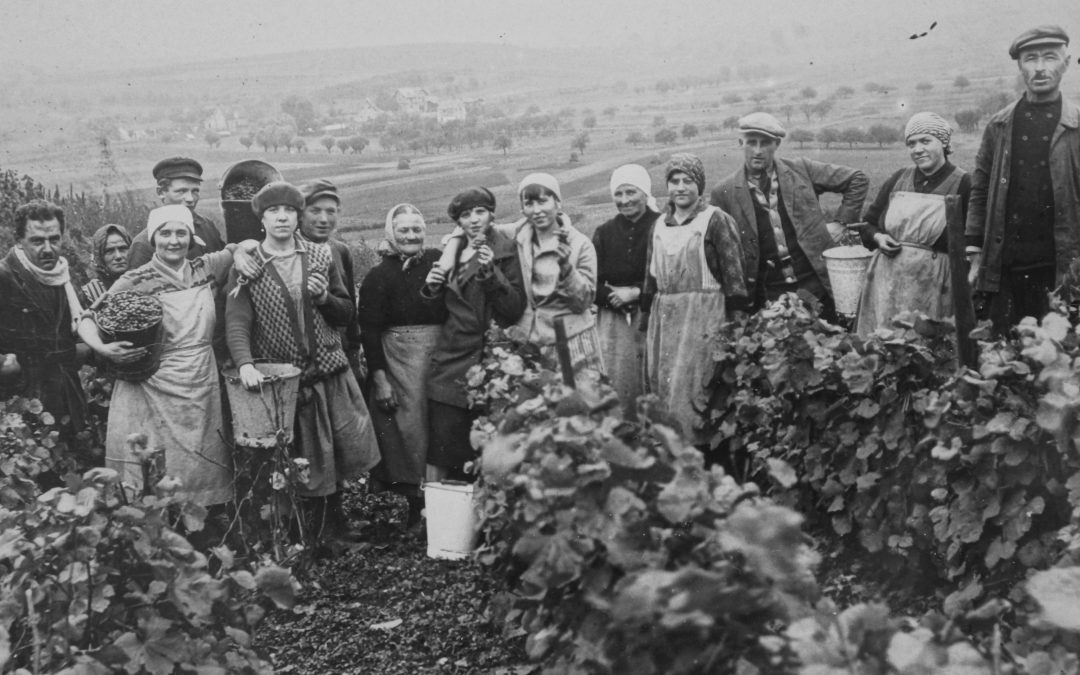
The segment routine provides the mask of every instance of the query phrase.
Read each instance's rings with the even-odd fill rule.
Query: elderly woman
[[[328,245],[306,241],[297,234],[298,220],[306,202],[298,188],[282,181],[264,186],[251,201],[267,235],[255,253],[262,273],[238,286],[226,302],[226,340],[243,386],[257,389],[265,379],[257,367],[256,360],[293,364],[302,370],[294,430],[294,443],[298,453],[310,463],[310,478],[302,490],[309,510],[319,523],[325,513],[326,532],[333,539],[348,535],[347,523],[340,503],[339,484],[372,468],[379,460],[377,445],[366,406],[336,330],[354,320],[354,309]]]
[[[363,279],[358,296],[358,316],[362,342],[370,374],[370,400],[374,402],[372,417],[382,460],[373,472],[375,487],[385,487],[405,496],[409,504],[407,528],[419,524],[423,501],[419,487],[425,479],[428,443],[428,374],[431,358],[447,315],[446,302],[421,296],[429,272],[441,257],[438,250],[425,248],[426,226],[421,211],[409,204],[400,204],[390,210],[386,217],[385,240],[378,248],[383,260]]]
[[[469,369],[481,360],[486,332],[492,320],[504,328],[513,325],[525,312],[526,298],[521,269],[513,238],[492,226],[496,204],[495,199],[489,190],[479,187],[466,190],[452,198],[447,213],[458,225],[448,240],[442,258],[428,273],[424,295],[444,301],[447,315],[432,355],[428,384],[429,414],[428,478],[435,481],[447,478],[470,480],[470,476],[463,471],[464,465],[476,456],[469,439],[473,415],[469,409],[464,380]]]
[[[691,154],[675,154],[669,160],[665,172],[669,201],[662,220],[654,226],[651,238],[645,298],[649,305],[646,342],[646,386],[655,393],[682,427],[682,432],[697,445],[707,441],[697,430],[699,419],[694,402],[701,395],[710,373],[712,343],[729,312],[744,311],[750,307],[741,262],[740,243],[737,226],[730,215],[704,201],[705,175],[702,160]]]
[[[643,392],[644,338],[639,328],[640,303],[646,272],[649,239],[653,226],[661,214],[651,194],[651,179],[646,169],[636,163],[618,167],[611,176],[610,189],[618,215],[598,227],[592,239],[596,252],[598,269],[596,303],[599,309],[597,323],[599,337],[606,370],[628,416],[635,415],[636,400]]]
[[[515,337],[538,345],[553,356],[556,339],[555,319],[561,315],[571,315],[572,328],[567,329],[575,333],[596,329],[592,308],[596,289],[597,263],[595,248],[590,240],[573,226],[561,209],[562,198],[559,184],[553,176],[541,172],[525,176],[519,185],[518,192],[523,218],[511,226],[525,282],[527,305],[524,313],[514,327]]]
[[[132,238],[124,228],[115,224],[106,224],[93,233],[91,242],[92,262],[95,278],[82,286],[80,290],[87,305],[93,305],[128,269],[128,254],[130,249]]]
[[[945,199],[946,195],[959,195],[965,212],[971,186],[970,175],[949,162],[951,129],[947,120],[932,112],[921,112],[912,116],[905,127],[905,140],[914,165],[897,171],[884,183],[863,219],[869,224],[860,232],[865,246],[876,250],[869,266],[855,321],[856,332],[865,336],[882,327],[887,327],[894,316],[902,311],[916,310],[938,319],[951,317],[954,313],[948,253]]]
[[[163,307],[163,346],[158,369],[144,381],[116,381],[111,399],[106,441],[106,464],[120,471],[123,481],[140,488],[143,480],[142,462],[127,441],[131,434],[146,434],[149,447],[164,451],[164,473],[181,481],[181,493],[201,505],[216,505],[229,501],[233,495],[231,464],[223,434],[224,424],[217,363],[211,344],[216,322],[215,292],[227,279],[236,245],[189,261],[186,256],[195,233],[190,209],[181,205],[168,205],[150,211],[146,232],[155,252],[149,262],[121,276],[79,323],[79,335],[100,356],[118,363],[129,363],[144,356],[145,350],[124,342],[103,343],[94,313],[106,305],[114,295],[124,290],[155,297]]]

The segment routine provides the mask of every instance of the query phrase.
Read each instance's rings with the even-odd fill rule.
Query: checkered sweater
[[[321,272],[329,279],[341,280],[331,272],[332,256],[328,246],[304,241],[296,238],[296,249],[302,265],[301,300],[298,307],[274,264],[265,262],[262,274],[242,287],[237,295],[229,298],[226,316],[230,352],[238,366],[257,360],[294,364],[303,370],[302,381],[313,382],[348,369],[348,361],[342,348],[340,335],[328,322],[307,291],[307,280],[312,273]]]

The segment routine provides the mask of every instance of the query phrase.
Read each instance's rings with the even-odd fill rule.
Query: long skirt
[[[607,374],[622,404],[626,418],[631,419],[636,416],[636,399],[644,392],[644,363],[645,335],[638,327],[640,312],[636,309],[630,313],[605,308],[600,310],[597,321],[597,330]]]
[[[301,386],[298,398],[294,441],[297,455],[308,460],[310,469],[310,479],[301,491],[301,495],[311,497],[326,496],[336,492],[337,485],[374,467],[379,462],[379,452],[374,431],[362,393],[351,371],[346,369],[340,373],[318,381],[309,386]]]
[[[459,472],[466,463],[475,459],[477,454],[470,441],[470,431],[474,415],[469,409],[440,402],[432,399],[429,403],[430,440],[427,463]]]
[[[428,409],[427,384],[431,358],[441,330],[441,325],[415,325],[386,328],[383,332],[381,340],[387,363],[386,373],[398,403],[396,410],[388,411],[373,406],[371,410],[372,420],[380,449],[381,461],[373,472],[373,478],[384,484],[420,485],[424,481],[428,450]]]

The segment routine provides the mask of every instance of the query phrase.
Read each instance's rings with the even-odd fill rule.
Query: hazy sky
[[[677,42],[679,27],[716,26],[715,39],[721,40],[733,30],[742,36],[758,27],[766,38],[771,22],[835,26],[838,40],[850,31],[863,33],[888,27],[901,31],[924,29],[944,11],[1014,14],[1020,6],[1030,8],[1032,23],[1051,19],[1067,24],[1080,17],[1075,1],[1044,0],[1035,4],[1016,0],[668,0],[378,0],[283,1],[279,0],[185,0],[181,2],[159,2],[151,0],[1,0],[0,57],[6,67],[62,69],[160,64],[172,60],[191,61],[313,49],[424,42],[503,42],[526,46],[545,46],[620,43],[637,34],[647,40]],[[1038,11],[1071,6],[1070,16],[1041,16]],[[1015,22],[1002,21],[1004,35],[1016,31]],[[963,22],[953,22],[954,34],[963,34]]]

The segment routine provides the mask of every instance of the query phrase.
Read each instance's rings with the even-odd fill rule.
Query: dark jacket
[[[77,341],[72,330],[72,314],[63,288],[42,285],[16,258],[13,250],[0,261],[0,358],[9,353],[15,354],[21,367],[19,379],[0,383],[0,396],[14,395],[40,399],[45,409],[59,421],[65,416],[70,416],[74,430],[82,429],[85,412],[85,399],[78,376],[79,365],[76,347]]]
[[[982,246],[980,267],[974,290],[992,292],[999,290],[1002,273],[1002,253],[1008,242],[1004,241],[1006,199],[1008,191],[1013,114],[1018,103],[1014,102],[991,117],[985,128],[975,162],[965,232],[969,245]],[[1080,255],[1080,107],[1065,98],[1062,102],[1061,117],[1051,140],[1050,163],[1054,200],[1054,233],[1057,283],[1061,282],[1073,261]]]
[[[800,158],[789,159],[777,157],[775,163],[783,205],[790,217],[796,233],[798,243],[809,260],[822,284],[828,289],[830,285],[822,252],[834,245],[826,226],[827,221],[818,201],[819,195],[825,192],[842,193],[842,202],[835,219],[842,224],[857,222],[869,187],[869,181],[865,173],[857,169]],[[754,199],[747,182],[745,167],[741,166],[711,193],[711,203],[731,215],[738,224],[742,250],[744,272],[750,298],[756,297],[759,266],[761,262]]]
[[[524,314],[527,303],[524,283],[515,241],[503,231],[492,227],[486,235],[494,256],[492,268],[487,275],[481,276],[474,257],[437,292],[445,300],[448,316],[443,326],[432,360],[428,389],[430,399],[463,408],[469,407],[465,386],[466,371],[481,360],[485,333],[492,320],[504,328],[513,324]]]
[[[327,243],[330,247],[334,263],[338,270],[345,286],[355,313],[357,305],[357,284],[355,280],[353,261],[349,246],[340,240],[329,239]],[[359,325],[356,321],[352,321],[341,330],[343,345],[346,353],[353,352],[361,348],[361,338]]]

